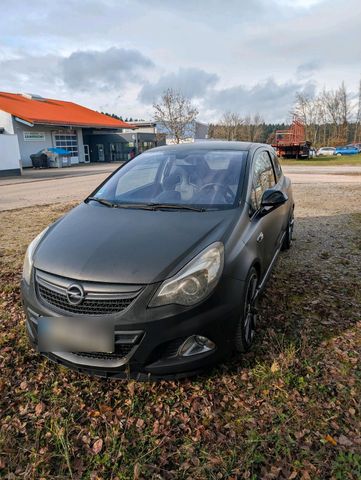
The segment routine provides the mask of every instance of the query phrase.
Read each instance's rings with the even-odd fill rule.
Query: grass
[[[311,158],[306,160],[286,159],[281,160],[282,165],[293,166],[299,165],[306,166],[341,166],[352,165],[361,166],[361,153],[356,155],[344,156],[331,156],[319,157]]]
[[[71,207],[54,205],[0,213],[0,453],[0,479],[82,479],[86,480],[165,479],[236,479],[355,480],[361,478],[360,400],[361,390],[361,326],[359,313],[361,306],[359,267],[361,260],[358,235],[361,225],[361,214],[309,219],[298,218],[298,232],[294,249],[282,255],[261,304],[261,317],[258,335],[252,353],[238,357],[199,377],[178,382],[138,383],[131,381],[110,381],[84,376],[51,363],[32,350],[27,342],[19,292],[22,258],[27,244],[40,230]],[[318,254],[318,243],[330,254],[325,259]],[[349,263],[345,266],[337,260],[347,258]]]

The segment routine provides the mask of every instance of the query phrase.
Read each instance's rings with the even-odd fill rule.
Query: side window
[[[251,208],[253,212],[257,211],[260,207],[262,198],[264,191],[275,186],[276,182],[275,176],[271,160],[269,154],[265,151],[258,153],[254,161],[253,168],[253,174],[251,196],[250,200]]]
[[[275,174],[277,182],[279,181],[282,175],[282,170],[278,157],[274,154],[272,154],[273,163],[275,172]]]

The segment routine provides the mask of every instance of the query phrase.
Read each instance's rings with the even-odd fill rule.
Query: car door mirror
[[[269,211],[274,209],[282,205],[288,201],[288,197],[285,193],[280,190],[271,188],[272,189],[267,189],[263,194],[261,202],[261,207],[266,210],[264,211]]]

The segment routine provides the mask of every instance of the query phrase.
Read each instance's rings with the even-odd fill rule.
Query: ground
[[[198,378],[176,382],[144,383],[96,379],[78,374],[51,363],[32,350],[27,342],[19,295],[22,258],[29,241],[51,221],[62,215],[71,207],[71,203],[20,209],[0,212],[0,389],[0,477],[7,479],[189,479],[249,479],[344,480],[361,478],[360,398],[361,310],[361,184],[296,183],[294,187],[296,204],[296,222],[295,241],[291,250],[281,255],[261,303],[261,317],[253,350],[248,355],[238,356]]]
[[[361,153],[356,155],[336,156],[323,156],[307,159],[294,160],[292,159],[282,159],[282,165],[294,165],[317,166],[326,166],[349,165],[361,165]]]

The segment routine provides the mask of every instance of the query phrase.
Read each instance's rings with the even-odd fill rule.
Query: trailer
[[[275,133],[275,141],[272,145],[276,151],[278,156],[284,158],[309,158],[311,143],[305,139],[305,129],[304,125],[300,120],[295,118],[292,123],[291,127],[287,130],[277,130]]]

